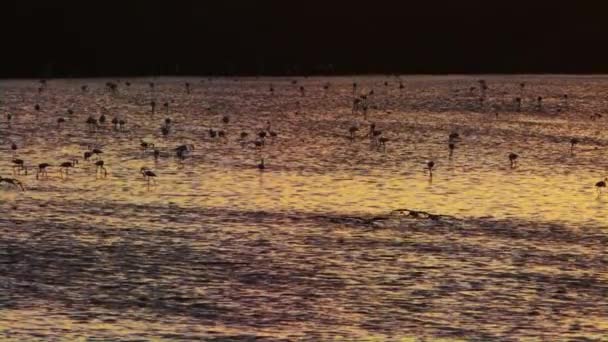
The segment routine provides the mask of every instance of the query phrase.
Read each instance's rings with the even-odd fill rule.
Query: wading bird
[[[574,154],[574,150],[575,146],[579,143],[579,140],[576,138],[571,138],[573,139],[570,139],[571,148],[570,150],[571,154]]]
[[[181,161],[182,161],[186,158],[188,154],[194,151],[194,145],[190,144],[183,144],[185,145],[181,145],[174,149],[176,153],[176,157]]]
[[[12,165],[13,172],[14,174],[18,174],[17,175],[21,173],[21,171],[24,171],[24,174],[27,175],[27,168],[25,165],[25,164],[24,160],[20,159],[14,159],[12,160],[13,166]]]
[[[349,129],[350,139],[353,140],[355,139],[355,135],[359,130],[360,129],[356,126],[351,126]]]
[[[89,116],[86,121],[87,127],[88,125],[89,130],[95,130],[95,129],[97,126],[97,120],[91,116]]]
[[[60,163],[60,174],[63,179],[63,177],[64,173],[66,177],[68,176],[70,167],[71,168],[74,168],[77,163],[77,161],[71,161],[67,162],[63,162],[61,165]]]
[[[151,180],[154,184],[156,182],[155,177],[157,177],[157,176],[153,171],[146,167],[142,167],[140,170],[140,172],[143,176],[147,183],[149,187]]]
[[[426,169],[429,173],[429,177],[432,178],[433,176],[433,170],[435,165],[434,161],[428,161],[426,165],[427,166]]]
[[[103,160],[99,160],[95,163],[96,167],[96,176],[99,172],[99,174],[103,173],[103,178],[107,177],[107,170],[104,165],[104,161]]]
[[[38,165],[38,169],[36,175],[36,179],[40,179],[38,178],[41,177],[48,178],[47,169],[49,166],[50,168],[50,164],[46,163],[42,163]]]
[[[508,158],[510,162],[510,166],[511,168],[515,168],[517,166],[518,162],[519,155],[518,157],[518,155],[514,153],[510,153],[508,156]]]
[[[608,178],[604,178],[604,180],[597,182],[595,185],[598,194],[598,198],[602,193],[604,188],[605,189],[606,187],[608,182]]]

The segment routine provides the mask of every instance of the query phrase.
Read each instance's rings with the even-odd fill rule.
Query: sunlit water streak
[[[83,161],[63,180],[54,166],[49,171],[49,179],[36,180],[32,173],[18,177],[27,185],[24,193],[3,185],[0,195],[3,214],[0,235],[0,337],[95,336],[126,339],[140,336],[189,339],[233,336],[245,340],[253,336],[275,340],[382,337],[387,338],[417,336],[486,338],[525,337],[596,337],[608,331],[606,306],[608,196],[598,197],[593,184],[606,176],[608,135],[603,128],[606,117],[593,122],[589,117],[608,108],[605,77],[486,77],[491,88],[483,109],[469,88],[477,85],[475,76],[423,77],[403,77],[405,90],[393,79],[387,88],[382,77],[357,77],[360,91],[376,90],[368,122],[351,113],[352,78],[300,78],[295,86],[287,79],[191,79],[193,95],[186,95],[182,79],[158,79],[155,94],[158,112],[150,114],[148,79],[134,79],[130,88],[121,85],[117,96],[103,92],[104,80],[52,80],[48,90],[37,96],[34,81],[0,81],[3,121],[8,111],[15,117],[10,128],[2,121],[0,176],[12,174],[10,140],[19,144],[18,154],[32,169],[40,162],[59,163],[83,154],[89,144],[100,144],[110,177],[99,180],[92,163]],[[369,223],[359,217],[381,216],[401,207],[454,216],[446,221],[401,219]],[[278,137],[261,151],[239,142],[240,131],[248,131],[250,141],[269,119]],[[101,132],[88,132],[84,122],[89,115],[99,117],[103,106],[109,122],[115,115],[128,121],[125,133],[113,131],[109,123]],[[370,120],[390,139],[384,152],[371,148],[365,135]],[[181,166],[174,157],[173,147],[192,142],[196,150]],[[162,103],[172,100],[169,115],[174,123],[170,137],[161,136],[160,127],[166,115]],[[141,138],[155,143],[162,153],[158,163],[138,146]],[[527,83],[522,114],[513,112],[513,102],[523,78]],[[138,171],[144,165],[158,173],[157,185],[148,187]],[[448,158],[447,135],[454,130],[462,135],[452,159]],[[208,128],[226,130],[228,141],[209,138]],[[423,168],[429,158],[437,163],[432,183]],[[511,151],[520,154],[519,167],[510,170],[507,156]],[[543,113],[532,109],[535,96],[545,97]],[[360,124],[357,140],[348,140],[348,127]],[[571,156],[569,141],[573,136],[581,140]],[[262,173],[255,166],[263,156],[268,168]],[[79,85],[87,83],[93,93],[81,94]],[[57,128],[57,117],[67,118],[64,128]],[[298,85],[306,86],[306,97],[299,96]],[[559,97],[569,93],[568,109]],[[222,115],[230,115],[230,124],[222,124]],[[332,83],[327,93],[321,88],[328,80]],[[268,93],[270,82],[276,88],[275,96]],[[32,107],[38,102],[43,109],[37,114]]]

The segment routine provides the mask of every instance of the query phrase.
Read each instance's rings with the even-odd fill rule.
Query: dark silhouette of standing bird
[[[112,125],[113,125],[115,130],[118,130],[119,120],[117,117],[114,117],[111,121]]]
[[[454,143],[450,143],[448,144],[449,152],[449,158],[452,158],[455,147],[455,144]]]
[[[153,171],[146,167],[142,167],[140,170],[140,172],[143,176],[147,183],[149,187],[151,181],[155,183],[156,181],[155,179],[157,176]]]
[[[181,161],[183,161],[187,156],[190,152],[194,151],[194,145],[190,144],[183,144],[185,145],[181,145],[176,148],[175,147],[176,157]]]
[[[40,105],[36,104],[34,108],[36,111],[40,111],[41,109]]]
[[[429,173],[429,177],[432,178],[433,174],[433,170],[435,166],[435,165],[434,161],[428,161],[426,165],[427,166],[426,170],[427,169]]]
[[[167,136],[168,136],[170,132],[170,128],[168,126],[164,125],[161,128],[161,134],[166,137]]]
[[[83,159],[86,161],[87,161],[92,157],[93,153],[90,151],[85,151],[83,155]]]
[[[103,154],[103,151],[102,150],[98,148],[95,148],[91,150],[91,153],[97,156],[97,157],[101,154]]]
[[[103,160],[99,160],[95,162],[96,168],[96,175],[103,172],[103,176],[104,178],[107,177],[107,170],[104,165],[104,161]]]
[[[24,174],[27,175],[27,168],[25,165],[25,164],[24,160],[20,159],[14,159],[12,160],[13,166],[12,165],[13,173],[18,174],[22,173],[20,172],[24,170]]]
[[[518,155],[514,153],[510,153],[508,156],[508,158],[510,162],[510,166],[511,168],[515,168],[517,165],[519,156]]]
[[[570,150],[571,154],[574,154],[574,150],[575,146],[579,143],[579,140],[576,138],[571,138],[573,139],[570,139],[571,148]]]
[[[380,137],[378,140],[378,149],[386,150],[386,143],[390,140],[386,137]]]
[[[39,179],[39,176],[42,177],[48,178],[47,169],[49,166],[50,168],[50,164],[46,163],[42,163],[38,165],[38,169],[36,175],[36,179]]]
[[[88,125],[89,130],[94,130],[97,126],[97,120],[91,116],[89,116],[86,121],[87,127]]]
[[[349,129],[350,139],[353,140],[355,139],[355,135],[359,130],[360,129],[356,126],[351,126]]]
[[[262,158],[260,162],[257,166],[257,167],[260,171],[265,169],[266,167],[265,168],[264,158]]]
[[[71,161],[67,162],[63,162],[61,165],[60,163],[60,174],[62,177],[63,179],[63,175],[68,176],[69,170],[70,168],[74,168],[76,163],[75,161]]]
[[[603,190],[604,189],[606,188],[608,180],[608,178],[604,178],[604,180],[600,181],[595,184],[596,189],[598,193],[598,197],[600,196]]]
[[[230,120],[229,116],[225,115],[224,115],[222,119],[222,121],[224,124],[228,124],[230,121]]]

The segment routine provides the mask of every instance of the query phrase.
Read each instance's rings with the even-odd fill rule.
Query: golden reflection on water
[[[309,89],[303,99],[287,79],[221,79],[197,84],[192,96],[185,96],[180,79],[158,79],[157,103],[173,98],[170,115],[175,124],[172,134],[164,139],[158,130],[166,114],[149,114],[147,80],[132,80],[133,86],[114,97],[103,92],[103,80],[52,81],[48,91],[37,97],[30,81],[0,82],[4,94],[2,111],[16,114],[11,128],[1,122],[0,176],[12,174],[10,140],[20,145],[17,154],[31,167],[29,176],[16,176],[26,184],[26,193],[2,185],[0,196],[0,315],[0,339],[80,339],[91,337],[172,340],[236,336],[265,340],[392,341],[482,339],[517,339],[602,338],[608,331],[606,238],[608,195],[598,197],[593,184],[606,176],[608,133],[588,115],[604,111],[606,78],[529,77],[530,99],[541,93],[546,99],[547,113],[509,111],[519,78],[490,77],[490,107],[480,110],[467,90],[476,77],[406,77],[406,89],[381,91],[369,116],[389,139],[386,152],[373,150],[364,135],[369,123],[350,112],[352,78],[334,78],[330,93],[321,92],[326,79],[299,80]],[[38,162],[56,164],[81,155],[91,143],[100,145],[109,174],[107,179],[96,177],[94,164],[83,161],[63,180],[53,166],[46,180],[36,180],[32,173]],[[456,217],[437,222],[404,218],[367,223],[358,217],[382,216],[403,207]],[[109,120],[115,115],[127,119],[127,132],[117,132],[108,127],[96,133],[87,132],[84,121],[88,115],[98,116],[104,107]],[[270,120],[279,137],[258,151],[237,141],[241,130],[253,136]],[[173,147],[192,142],[196,150],[182,165],[175,160]],[[140,138],[154,142],[162,154],[158,162],[139,148]],[[452,159],[448,158],[447,135],[454,130],[462,135]],[[148,187],[138,170],[144,165],[157,172],[157,184]],[[358,78],[362,89],[383,87],[383,77]],[[225,129],[227,143],[209,138],[207,128]],[[54,123],[69,107],[76,109],[61,130]],[[572,110],[565,111],[555,94],[570,93]],[[507,157],[511,151],[520,154],[520,166],[510,170]],[[437,163],[431,183],[423,168],[429,158]],[[352,142],[347,137],[350,125],[360,124],[359,138]],[[93,95],[78,93],[81,82],[88,83]],[[570,155],[570,137],[578,137],[581,142]],[[261,173],[255,166],[263,156],[268,168]],[[266,93],[269,81],[278,88],[274,97]],[[32,113],[35,102],[42,104],[43,113]],[[232,116],[229,126],[220,122],[223,114]]]

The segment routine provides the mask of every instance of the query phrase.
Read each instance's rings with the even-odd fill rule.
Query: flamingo
[[[85,151],[83,155],[83,160],[87,161],[92,157],[93,153],[90,151]]]
[[[48,176],[47,172],[47,168],[51,166],[50,164],[46,163],[42,163],[38,165],[38,169],[36,175],[36,179],[39,179],[39,175],[44,177],[47,178]]]
[[[453,132],[449,134],[449,138],[448,136],[450,142],[457,141],[461,140],[460,139],[460,137],[459,133],[455,132]]]
[[[518,155],[514,153],[510,153],[508,156],[508,158],[510,162],[510,166],[511,168],[515,168],[518,162],[519,155],[518,157]]]
[[[571,138],[570,140],[571,148],[570,150],[572,155],[573,154],[575,153],[573,152],[575,147],[579,142],[579,139],[575,138]]]
[[[355,135],[359,130],[360,129],[356,126],[351,126],[349,129],[350,139],[353,140],[355,139]]]
[[[63,174],[65,173],[65,176],[68,176],[69,170],[70,168],[74,168],[76,163],[75,161],[67,161],[69,162],[64,162],[61,164],[60,165],[60,173],[63,178]]]
[[[20,159],[14,159],[12,160],[13,166],[13,173],[20,174],[21,171],[24,171],[25,175],[27,175],[27,168],[25,165],[25,164],[24,160]]]
[[[379,145],[378,146],[379,150],[381,147],[385,152],[386,148],[386,143],[390,140],[386,137],[380,137],[378,140]]]
[[[157,176],[153,171],[146,167],[142,167],[140,170],[140,172],[143,176],[147,183],[149,187],[151,181],[154,183],[156,183],[155,177],[157,177]]]
[[[428,170],[430,178],[432,178],[433,174],[433,169],[435,165],[434,161],[427,161],[427,165],[426,163],[427,168],[426,169]]]
[[[169,127],[164,125],[161,128],[161,134],[166,137],[167,136],[169,135],[170,131]]]
[[[183,144],[185,145],[181,145],[174,149],[176,151],[176,155],[179,160],[182,161],[186,158],[187,154],[194,150],[194,145],[190,144]]]
[[[608,178],[604,178],[603,180],[596,183],[595,186],[598,193],[598,198],[602,193],[603,189],[605,189],[607,185],[608,181]]]
[[[89,130],[94,130],[97,126],[97,120],[91,116],[89,116],[86,121],[87,127],[88,125]]]
[[[98,172],[99,173],[103,172],[103,176],[106,177],[107,177],[107,170],[104,165],[104,161],[103,160],[99,160],[95,163],[96,167],[96,176]]]

